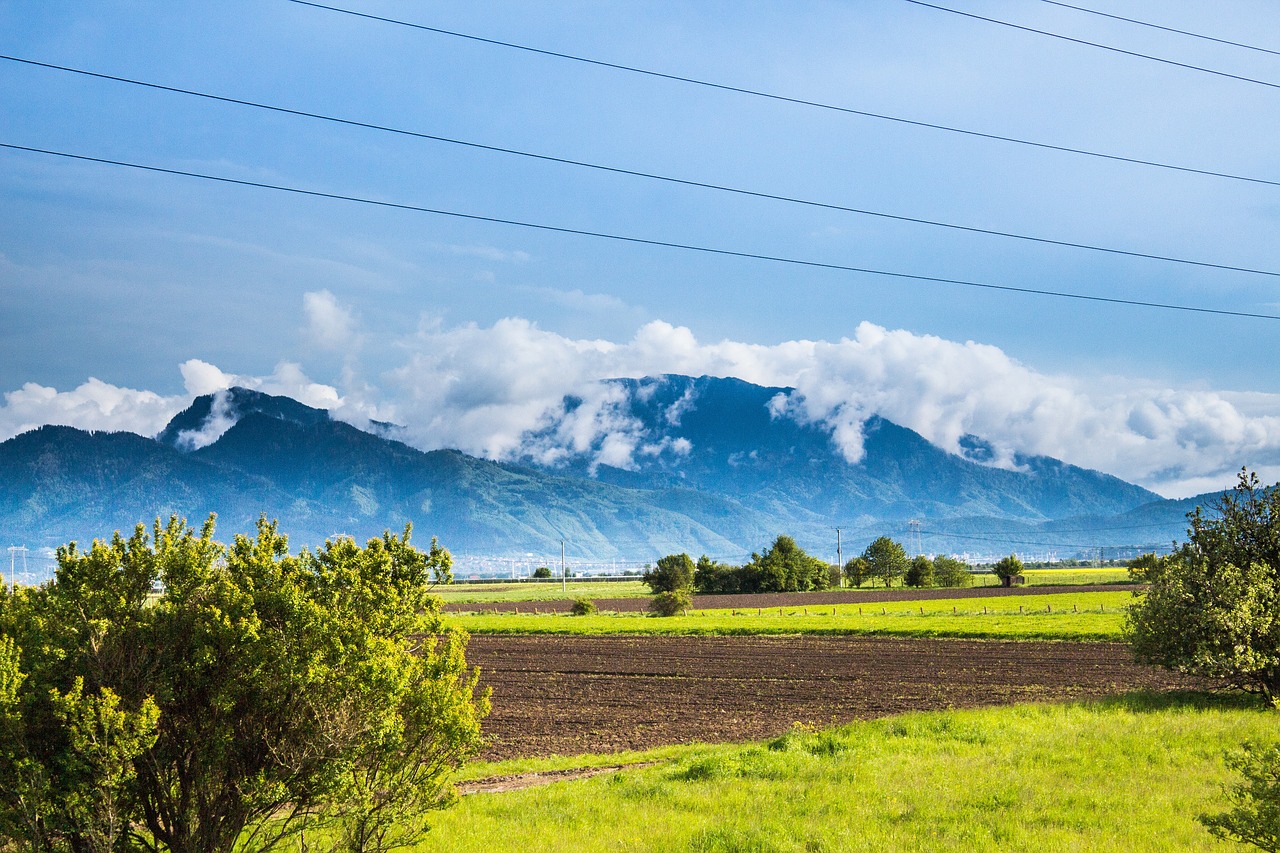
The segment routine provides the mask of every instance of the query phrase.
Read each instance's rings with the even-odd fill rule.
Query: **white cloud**
[[[199,429],[179,431],[174,444],[181,450],[189,452],[210,445],[234,426],[238,419],[237,414],[231,408],[231,396],[226,389],[214,392],[209,412]]]
[[[91,378],[73,390],[61,392],[54,388],[28,383],[17,390],[6,392],[0,410],[0,439],[6,439],[45,424],[72,426],[87,430],[126,431],[147,435],[156,434],[188,401],[185,397],[165,397],[152,392],[115,386],[95,378]]]
[[[303,297],[303,309],[307,324],[304,332],[306,339],[319,348],[347,353],[359,348],[361,341],[356,332],[356,321],[351,309],[339,303],[335,296],[327,290],[305,293]]]
[[[398,420],[406,425],[410,440],[422,447],[452,446],[489,457],[509,458],[525,452],[548,463],[571,453],[593,453],[595,462],[630,467],[645,445],[635,426],[606,392],[592,389],[600,379],[674,373],[738,377],[757,384],[794,387],[797,392],[784,402],[785,414],[824,426],[850,462],[862,458],[862,423],[875,413],[917,431],[939,446],[956,453],[968,433],[987,439],[996,451],[995,464],[1011,466],[1016,454],[1045,455],[1110,473],[1174,496],[1228,484],[1242,464],[1265,471],[1280,464],[1280,395],[1240,394],[1199,389],[1171,389],[1114,377],[1078,378],[1041,373],[989,345],[955,341],[862,323],[852,337],[836,341],[790,341],[768,346],[731,341],[700,343],[690,330],[661,322],[646,323],[628,342],[572,339],[546,331],[525,320],[508,318],[489,327],[424,328],[412,343],[409,361],[392,375]],[[567,394],[580,397],[583,404],[566,413],[560,403]]]
[[[957,453],[966,434],[984,438],[994,450],[994,464],[1012,466],[1018,454],[1049,456],[1111,473],[1174,497],[1229,485],[1244,464],[1273,479],[1280,476],[1280,395],[1176,388],[1116,377],[1074,377],[1041,373],[992,346],[861,324],[852,337],[834,341],[789,341],[767,346],[733,341],[700,343],[689,329],[662,322],[645,323],[628,342],[569,338],[515,317],[486,327],[470,324],[450,328],[424,320],[414,335],[391,343],[404,354],[401,365],[372,383],[347,362],[338,386],[312,380],[299,362],[282,360],[268,376],[239,376],[193,358],[180,366],[188,394],[172,398],[92,380],[66,393],[34,384],[6,393],[0,411],[0,436],[7,437],[47,422],[154,434],[193,397],[238,385],[294,398],[361,427],[376,419],[404,425],[400,437],[423,449],[450,447],[495,459],[531,458],[553,464],[578,455],[594,465],[634,468],[641,459],[663,454],[684,455],[695,449],[668,436],[649,434],[631,414],[624,392],[600,380],[670,373],[737,377],[756,384],[797,389],[770,406],[774,414],[823,426],[849,461],[861,459],[863,423],[876,414],[914,430],[944,449]],[[323,291],[303,306],[310,322],[331,341],[353,333],[352,313]],[[696,399],[680,399],[666,410],[666,422],[674,429]],[[214,440],[230,423],[212,418],[197,440]]]

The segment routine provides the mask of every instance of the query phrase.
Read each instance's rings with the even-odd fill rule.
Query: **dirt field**
[[[948,588],[944,589],[887,589],[837,590],[821,592],[736,595],[696,595],[691,606],[696,609],[794,607],[873,602],[915,601],[1107,591],[1132,590],[1135,586],[1099,585],[1057,586]],[[488,602],[480,603],[451,603],[444,606],[444,611],[461,612],[568,612],[573,603],[571,599],[551,601]],[[642,612],[647,610],[651,600],[650,596],[627,598],[598,598],[593,600],[601,611],[628,612]]]
[[[483,683],[493,687],[493,711],[483,727],[496,740],[483,758],[607,752],[695,741],[721,742],[764,738],[784,732],[796,721],[826,724],[913,710],[998,704],[1030,700],[1061,700],[1141,690],[1195,687],[1198,682],[1132,663],[1128,648],[1121,644],[808,637],[587,637],[476,635],[471,638],[467,659],[483,668]]]

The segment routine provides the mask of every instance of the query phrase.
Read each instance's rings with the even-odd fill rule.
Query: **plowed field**
[[[695,741],[725,742],[764,738],[784,732],[795,722],[827,724],[915,710],[1093,697],[1142,689],[1162,690],[1203,686],[1200,682],[1134,663],[1122,644],[807,637],[594,637],[479,635],[471,637],[467,659],[483,668],[482,682],[493,687],[493,710],[484,728],[495,741],[483,758],[607,752]]]

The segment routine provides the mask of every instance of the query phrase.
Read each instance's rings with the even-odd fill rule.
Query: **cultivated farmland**
[[[1133,663],[1127,647],[1121,644],[907,639],[880,637],[668,637],[475,635],[470,642],[467,659],[483,669],[483,683],[493,687],[493,710],[484,727],[493,741],[484,758],[637,750],[659,745],[697,741],[739,741],[779,735],[797,722],[823,724],[878,717],[905,711],[1085,698],[1142,690],[1188,689],[1204,685],[1198,681]]]

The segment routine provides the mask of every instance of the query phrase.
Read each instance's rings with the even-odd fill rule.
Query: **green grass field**
[[[446,622],[474,633],[631,634],[697,635],[772,634],[871,634],[924,637],[952,637],[984,639],[1120,640],[1124,608],[1133,600],[1130,591],[1117,591],[1053,594],[811,607],[755,608],[732,610],[690,610],[687,615],[658,618],[639,613],[604,613],[591,616],[573,616],[566,614],[446,613]]]
[[[596,598],[614,598],[645,597],[652,593],[640,580],[615,582],[570,579],[566,585],[558,581],[549,582],[513,581],[509,583],[480,584],[463,582],[435,588],[434,593],[447,603],[488,603],[508,601],[551,601],[577,597]],[[1071,569],[1029,570],[1025,573],[1029,586],[1050,586],[1096,584],[1123,584],[1129,582],[1127,570],[1114,568],[1088,569]],[[995,586],[999,582],[990,574],[974,575],[975,586]],[[870,591],[877,587],[863,586],[863,590]]]
[[[1093,702],[910,714],[815,732],[799,730],[764,744],[673,747],[646,753],[470,765],[466,777],[657,760],[657,765],[524,790],[468,796],[433,820],[434,829],[419,851],[759,851],[934,850],[1119,851],[1232,849],[1214,841],[1194,819],[1198,813],[1218,810],[1221,786],[1231,779],[1222,755],[1245,740],[1272,741],[1280,738],[1277,714],[1244,697],[1187,695],[1135,696]]]

